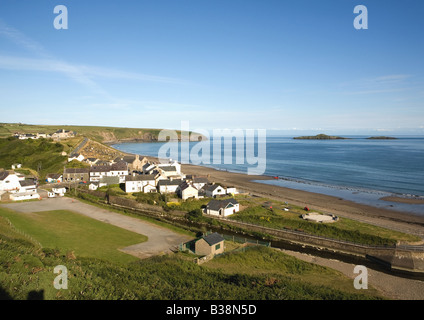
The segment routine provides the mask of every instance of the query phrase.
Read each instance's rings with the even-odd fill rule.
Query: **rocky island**
[[[311,136],[305,136],[295,137],[292,139],[309,140],[328,140],[345,139],[349,139],[347,138],[336,136],[331,136],[324,134],[317,134],[319,135]]]
[[[393,140],[398,139],[394,137],[382,136],[372,136],[374,137],[370,137],[366,139],[373,140]]]

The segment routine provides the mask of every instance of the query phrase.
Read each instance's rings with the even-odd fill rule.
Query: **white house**
[[[46,182],[51,183],[61,183],[63,180],[63,175],[55,173],[51,174],[47,174],[46,178]]]
[[[232,195],[230,194],[234,195],[239,193],[235,187],[227,187],[226,190],[226,194],[228,195]]]
[[[226,190],[225,188],[221,186],[216,184],[211,184],[213,185],[205,185],[203,188],[205,192],[206,197],[210,197],[214,198],[219,195],[226,195]]]
[[[22,168],[22,164],[18,163],[14,164],[12,164],[11,168],[14,169],[18,169]]]
[[[19,191],[20,193],[24,192],[31,193],[35,193],[37,190],[37,186],[34,180],[22,180],[24,181],[20,181],[20,187]]]
[[[129,173],[127,164],[124,162],[120,162],[118,163],[114,163],[111,165],[102,165],[92,166],[89,173],[91,182],[98,182],[100,181],[102,177],[119,177],[119,182],[117,183],[123,183],[125,182],[125,178]]]
[[[52,188],[52,191],[55,195],[64,196],[64,195],[66,192],[66,188],[62,187],[58,187],[60,188]]]
[[[160,193],[175,193],[180,185],[184,182],[183,181],[179,179],[173,180],[167,180],[163,179],[165,180],[159,180],[157,185]]]
[[[152,185],[153,184],[148,184],[143,187],[143,193],[153,193],[157,192],[157,187]]]
[[[198,198],[198,190],[186,182],[185,182],[178,186],[177,192],[182,199],[185,200],[191,198]]]
[[[155,192],[156,190],[157,180],[158,176],[153,174],[151,175],[146,175],[126,176],[125,179],[125,190],[127,193],[138,192]],[[154,187],[155,191],[152,191]]]
[[[89,173],[91,183],[92,182],[99,182],[101,178],[101,177],[108,176],[111,168],[109,165],[101,165],[97,166],[93,166],[91,167]]]
[[[18,175],[14,173],[9,173],[9,171],[0,171],[0,191],[13,191],[17,192],[21,187],[20,183],[21,179],[19,179]]]
[[[200,177],[196,177],[192,179],[192,184],[198,191],[206,185],[210,183],[209,182],[207,178]]]
[[[110,170],[107,174],[107,176],[111,176],[112,177],[116,176],[120,178],[120,183],[124,183],[126,180],[126,176],[129,174],[128,167],[127,163],[123,161],[120,162],[111,164]]]
[[[74,160],[76,160],[80,162],[84,160],[85,157],[81,154],[75,153],[77,154],[71,154],[68,158],[68,162],[70,162]]]
[[[88,189],[93,191],[97,190],[99,186],[98,185],[97,183],[90,183]]]
[[[14,193],[10,194],[10,200],[15,201],[19,201],[35,199],[40,199],[40,195],[36,192],[16,192],[18,193]]]
[[[231,198],[232,199],[220,200],[211,200],[207,205],[205,212],[207,214],[215,216],[224,217],[231,215],[239,211],[239,204],[236,200]]]

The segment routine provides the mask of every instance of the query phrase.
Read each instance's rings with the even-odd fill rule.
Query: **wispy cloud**
[[[96,80],[101,79],[123,79],[139,81],[167,83],[170,84],[190,84],[184,80],[168,77],[150,75],[101,67],[75,64],[70,63],[57,58],[51,54],[39,43],[28,37],[17,29],[7,25],[0,19],[0,35],[32,54],[35,58],[29,58],[5,56],[0,56],[0,69],[30,71],[55,72],[60,73],[81,84],[98,94],[111,98],[108,92],[102,88]]]
[[[411,83],[409,80],[414,76],[407,74],[393,74],[389,75],[385,75],[376,77],[359,79],[348,83],[344,83],[340,85],[343,89],[349,88],[346,90],[342,91],[342,94],[353,95],[365,95],[387,93],[399,92],[404,91],[411,89]]]

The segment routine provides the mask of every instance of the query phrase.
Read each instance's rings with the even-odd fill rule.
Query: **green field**
[[[212,300],[221,299],[244,300],[282,300],[325,299],[332,300],[347,299],[358,300],[382,298],[372,289],[362,291],[354,290],[352,280],[335,271],[298,260],[273,249],[263,247],[221,256],[200,266],[194,264],[191,256],[181,253],[125,263],[112,261],[113,259],[99,259],[67,252],[67,245],[75,240],[69,238],[79,238],[78,242],[82,247],[87,246],[92,241],[82,234],[88,231],[112,232],[102,227],[86,227],[80,224],[82,220],[69,216],[56,222],[65,222],[67,228],[71,228],[74,234],[68,233],[68,240],[60,243],[57,249],[41,248],[36,242],[50,241],[52,235],[59,236],[53,222],[43,229],[51,236],[43,236],[41,231],[37,231],[38,219],[46,223],[47,215],[60,213],[40,213],[37,218],[25,219],[21,216],[15,218],[11,226],[6,218],[17,213],[1,209],[0,223],[0,299],[11,299],[24,300],[33,297],[50,300],[113,300],[117,299],[130,300],[136,299],[171,300],[189,299]],[[68,289],[56,290],[53,285],[53,281],[57,275],[53,272],[54,266],[64,265],[68,270]],[[96,251],[106,250],[102,244],[96,244]],[[24,235],[21,228],[31,231],[33,236]]]
[[[142,242],[147,241],[147,237],[84,216],[80,214],[67,211],[55,211],[31,213],[20,213],[0,208],[0,216],[8,218],[15,228],[28,235],[42,245],[43,248],[59,249],[62,251],[69,252],[73,251],[74,255],[78,257],[90,257],[107,260],[115,262],[126,263],[137,260],[136,258],[120,251],[118,249]]]

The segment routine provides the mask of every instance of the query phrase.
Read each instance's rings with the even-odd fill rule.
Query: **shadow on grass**
[[[34,291],[30,291],[27,296],[27,300],[44,300],[44,290],[38,290],[40,291],[32,290]],[[1,287],[0,288],[0,300],[14,300],[9,294],[8,292]]]

